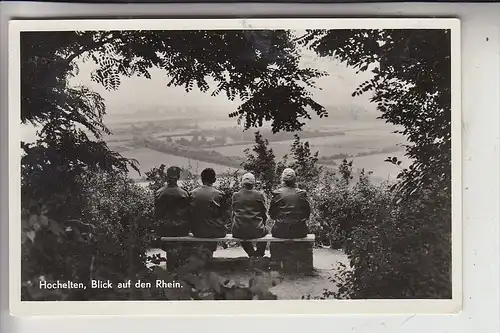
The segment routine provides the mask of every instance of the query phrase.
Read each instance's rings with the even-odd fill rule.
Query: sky
[[[91,72],[97,67],[92,61],[84,62],[77,60],[79,74],[69,80],[71,85],[85,85],[96,91],[104,98],[108,114],[104,118],[105,124],[110,118],[134,111],[136,106],[143,108],[150,106],[166,105],[175,106],[210,107],[218,110],[225,115],[236,109],[240,101],[229,101],[224,94],[213,97],[208,93],[203,93],[195,89],[187,94],[183,87],[167,87],[168,77],[161,69],[156,68],[151,70],[151,79],[140,77],[122,78],[120,87],[114,91],[107,91],[100,85],[91,81]],[[302,58],[301,67],[312,67],[326,72],[330,75],[317,79],[317,89],[311,90],[314,100],[325,106],[359,105],[369,112],[376,112],[375,105],[369,102],[370,95],[369,93],[354,97],[350,95],[361,83],[370,78],[373,74],[367,72],[358,74],[352,69],[332,58],[319,58],[312,50],[301,49]],[[30,141],[35,137],[35,130],[29,126],[22,126],[22,132],[23,140]]]
[[[80,74],[70,81],[74,84],[81,84],[92,87],[96,91],[105,99],[108,109],[108,114],[127,112],[122,106],[130,104],[139,104],[144,106],[164,104],[184,106],[215,106],[226,113],[226,109],[234,109],[239,105],[239,101],[229,101],[224,94],[213,97],[208,93],[203,93],[195,89],[187,94],[183,87],[166,87],[169,79],[161,69],[151,69],[152,79],[140,77],[124,78],[118,90],[114,91],[106,91],[102,86],[90,81],[90,73],[95,67],[90,63],[79,63]],[[356,74],[353,70],[333,59],[318,58],[313,51],[302,50],[302,66],[308,66],[325,71],[330,75],[317,80],[318,89],[313,90],[315,100],[323,105],[333,105],[358,104],[374,110],[374,106],[369,101],[369,94],[353,98],[351,95],[358,85],[373,75],[369,73]]]

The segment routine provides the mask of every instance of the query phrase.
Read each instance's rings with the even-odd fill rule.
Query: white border
[[[171,19],[159,20],[155,19],[127,20],[30,20],[9,22],[9,175],[10,182],[9,209],[10,230],[9,234],[10,256],[9,276],[10,282],[10,313],[16,315],[158,315],[261,314],[265,315],[284,314],[413,314],[422,313],[429,314],[456,313],[461,310],[462,300],[462,267],[461,156],[461,78],[460,20],[456,19],[413,19]],[[314,300],[242,301],[166,301],[46,302],[20,302],[20,295],[20,174],[19,120],[20,110],[20,31],[103,30],[151,30],[218,29],[222,30],[235,29],[398,29],[451,29],[452,77],[452,196],[452,260],[453,298],[449,300],[341,300],[321,301]]]

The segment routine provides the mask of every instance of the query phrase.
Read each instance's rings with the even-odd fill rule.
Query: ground
[[[280,299],[300,299],[304,296],[318,297],[322,296],[324,290],[335,291],[337,289],[331,278],[335,275],[337,263],[342,262],[347,265],[348,263],[347,257],[342,251],[320,248],[315,248],[313,253],[314,265],[314,272],[308,275],[300,274],[284,274],[276,272],[268,272],[270,291]],[[231,247],[226,249],[219,248],[214,254],[215,260],[214,271],[223,277],[247,286],[249,280],[254,273],[249,260],[241,247]],[[165,257],[164,251],[157,249],[152,249],[149,254],[161,253],[162,257]],[[275,280],[276,286],[270,285]],[[269,257],[269,252],[265,254]]]

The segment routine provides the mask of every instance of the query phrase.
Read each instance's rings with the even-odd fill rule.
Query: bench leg
[[[313,243],[300,243],[296,242],[294,243],[270,243],[271,260],[276,268],[289,272],[311,272],[313,269]]]

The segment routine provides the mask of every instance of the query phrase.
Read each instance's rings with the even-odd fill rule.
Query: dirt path
[[[281,274],[274,272],[269,272],[269,283],[270,291],[280,299],[300,299],[304,296],[318,297],[322,296],[324,290],[337,291],[335,284],[330,280],[335,276],[337,263],[341,262],[347,265],[348,261],[347,257],[343,252],[335,250],[316,248],[313,253],[315,271],[311,275],[285,274]],[[222,264],[227,263],[215,271],[221,276],[247,286],[249,280],[254,274],[252,270],[248,268],[248,259],[245,253],[241,247],[233,247],[225,249],[220,248],[214,253],[214,257]],[[160,253],[165,256],[164,251],[155,248],[148,253]],[[277,284],[274,286],[270,285],[274,280]],[[269,257],[269,252],[265,254]]]

